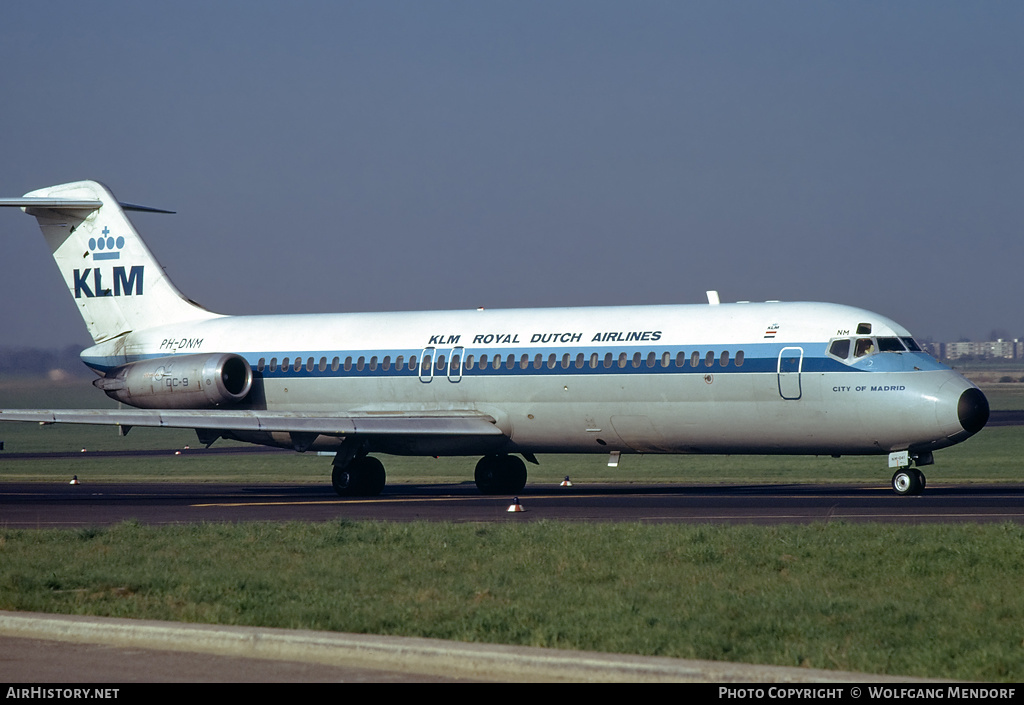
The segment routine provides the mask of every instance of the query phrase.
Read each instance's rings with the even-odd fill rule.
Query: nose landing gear
[[[926,479],[923,473],[917,468],[901,468],[896,471],[892,478],[892,487],[895,492],[900,495],[918,495],[922,493],[926,484]]]
[[[916,467],[909,467],[912,459],[917,466],[933,464],[934,460],[931,451],[912,454],[908,451],[900,451],[889,454],[889,466],[897,468],[892,478],[892,488],[897,495],[919,495],[924,491],[926,484],[926,478],[922,471]]]

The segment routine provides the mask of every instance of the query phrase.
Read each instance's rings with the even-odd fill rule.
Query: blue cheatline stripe
[[[822,344],[755,344],[741,347],[707,346],[683,349],[682,367],[676,365],[679,348],[656,347],[636,348],[578,348],[555,350],[544,348],[467,349],[456,346],[463,368],[457,373],[462,377],[635,375],[775,373],[778,368],[778,355],[784,348],[803,347],[802,372],[858,372],[883,371],[882,366],[875,370],[859,369],[825,356],[808,356],[807,349],[822,349]],[[431,347],[433,372],[421,370],[423,348],[395,350],[301,351],[254,352],[240,353],[263,378],[328,378],[449,376],[448,366],[453,347]],[[93,369],[104,372],[122,363],[106,358],[82,358]],[[437,369],[436,354],[444,355],[444,369]],[[136,360],[161,358],[163,354],[139,355]],[[481,370],[479,363],[482,355],[487,355],[487,366]],[[472,356],[474,363],[472,369],[465,366],[466,356]],[[729,351],[728,362],[722,366],[722,351]],[[670,365],[662,367],[663,355],[668,352]],[[737,354],[743,351],[743,364],[737,367]],[[394,366],[399,355],[404,363],[400,370]],[[647,359],[654,352],[654,366],[648,367]],[[591,358],[596,353],[598,360],[596,367],[591,367]],[[500,357],[500,365],[496,370],[493,363],[495,355]],[[582,353],[582,367],[576,367],[576,359]],[[611,354],[611,366],[605,367],[605,357]],[[385,370],[382,364],[385,357],[389,358],[389,368]],[[620,367],[619,357],[625,353],[625,366]],[[561,365],[566,353],[569,357],[567,368]],[[320,370],[320,361],[326,358],[326,369]],[[534,365],[538,354],[542,358],[539,368]],[[415,358],[416,366],[410,369],[409,358]],[[300,370],[294,368],[296,358],[301,360]],[[697,366],[692,365],[693,353],[697,353]],[[345,369],[346,357],[351,359],[350,369]],[[548,364],[552,353],[555,357],[553,367]],[[370,360],[375,358],[375,369],[370,370]],[[634,358],[639,352],[639,364],[634,366]],[[269,362],[275,360],[275,369],[271,372]],[[362,369],[358,369],[358,358],[363,358]],[[285,358],[288,362],[287,370],[281,369]],[[263,370],[258,369],[259,360],[264,360]],[[338,369],[333,369],[334,359],[338,358]],[[711,364],[707,364],[708,352],[712,353]],[[522,363],[524,354],[528,358],[525,368]],[[509,367],[508,360],[511,355],[514,363]],[[310,357],[314,362],[308,370]]]

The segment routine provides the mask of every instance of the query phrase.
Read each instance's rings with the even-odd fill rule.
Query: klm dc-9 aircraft
[[[35,216],[94,343],[80,357],[98,376],[93,385],[133,410],[1,410],[0,420],[77,423],[192,428],[206,445],[222,438],[293,449],[334,452],[332,485],[343,496],[379,494],[386,483],[384,466],[370,453],[408,455],[480,455],[474,478],[483,493],[517,493],[527,482],[525,460],[535,463],[537,453],[601,453],[614,465],[622,453],[888,455],[894,492],[918,495],[926,484],[920,467],[932,464],[934,451],[963,441],[982,429],[990,416],[987,399],[975,385],[923,352],[908,331],[893,321],[857,307],[823,303],[722,303],[709,291],[708,304],[468,311],[226,316],[207,311],[183,296],[171,283],[124,213],[154,209],[121,203],[99,182],[85,181],[49,187],[0,202]]]

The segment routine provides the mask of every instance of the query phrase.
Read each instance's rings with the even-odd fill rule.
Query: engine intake
[[[178,355],[139,361],[114,368],[101,378],[94,380],[93,384],[115,400],[137,407],[150,408],[201,409],[235,404],[243,400],[251,389],[253,377],[251,368],[246,360],[236,353]]]

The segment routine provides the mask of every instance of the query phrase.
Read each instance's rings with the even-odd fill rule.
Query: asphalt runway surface
[[[1024,485],[954,485],[933,481],[921,496],[896,496],[885,482],[875,486],[833,485],[678,485],[634,484],[578,485],[568,488],[528,485],[518,497],[519,512],[508,511],[515,505],[513,496],[482,496],[473,483],[389,485],[380,496],[371,498],[340,498],[329,485],[163,484],[92,484],[0,483],[0,525],[9,528],[72,528],[107,525],[129,520],[155,525],[203,522],[372,520],[406,521],[515,522],[543,520],[714,523],[800,523],[834,521],[913,522],[1024,522]]]
[[[593,484],[568,488],[528,485],[517,499],[521,512],[508,511],[516,502],[512,496],[482,496],[472,482],[438,485],[401,484],[388,486],[378,498],[339,498],[329,485],[158,484],[148,483],[91,484],[87,481],[78,485],[0,482],[0,526],[15,528],[81,527],[135,520],[154,525],[211,521],[326,521],[340,519],[410,521],[500,522],[537,520],[674,522],[799,523],[837,520],[915,523],[952,522],[1024,521],[1024,485],[955,485],[932,481],[921,496],[897,497],[885,481],[874,486],[838,485],[687,485]],[[1024,426],[1024,411],[993,411],[988,426]],[[167,450],[95,452],[90,457],[165,455]],[[289,452],[255,447],[208,449],[204,453],[285,453]],[[74,457],[79,453],[6,453],[3,458]]]

